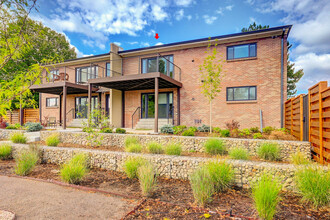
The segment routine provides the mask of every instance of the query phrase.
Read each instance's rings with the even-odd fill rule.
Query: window
[[[110,63],[106,63],[106,76],[109,77],[110,77]]]
[[[227,90],[227,101],[237,101],[252,100],[256,100],[257,96],[257,93],[256,86],[248,86],[244,87],[228,87]]]
[[[49,81],[53,81],[54,79],[54,75],[59,75],[59,70],[52,70],[48,72],[47,73],[47,77]]]
[[[98,68],[97,66],[94,66],[90,67],[86,67],[76,68],[76,82],[79,83],[87,83],[88,80],[91,79],[97,78],[98,74]]]
[[[237,59],[242,58],[252,57],[256,57],[257,51],[257,47],[256,43],[251,43],[253,44],[248,44],[232,46],[228,46],[227,49],[227,60]]]
[[[46,98],[46,107],[58,107],[58,98]]]
[[[160,72],[173,78],[174,77],[174,73],[173,56],[171,55],[169,56],[159,57],[158,60],[158,66],[157,63],[157,57],[148,58],[142,59],[142,70],[141,68],[142,73],[159,72]]]

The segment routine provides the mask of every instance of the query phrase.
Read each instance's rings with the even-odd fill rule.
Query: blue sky
[[[59,32],[64,33],[76,51],[79,57],[109,52],[110,42],[115,42],[125,49],[130,49],[180,41],[240,32],[242,27],[246,27],[253,22],[271,27],[289,24],[294,24],[289,40],[293,45],[290,57],[291,61],[296,63],[297,68],[305,69],[305,75],[298,85],[299,93],[305,92],[308,87],[321,80],[330,80],[330,1],[324,0],[243,0],[239,1],[229,0],[178,0],[174,1],[168,0],[85,0],[38,0],[39,12],[34,12],[30,17],[41,21],[47,26]],[[160,35],[158,41],[154,37],[156,32]]]

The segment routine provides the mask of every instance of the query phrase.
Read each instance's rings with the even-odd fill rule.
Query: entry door
[[[158,108],[159,118],[172,118],[173,116],[172,112],[173,106],[173,93],[159,93],[158,102]],[[154,118],[155,116],[155,97],[154,93],[150,93],[148,94],[142,94],[141,113],[141,117],[144,118]]]
[[[87,118],[88,108],[88,97],[76,97],[76,106],[75,117],[78,118]],[[92,104],[91,108],[93,112],[94,109],[96,105],[97,107],[97,97],[92,97]]]

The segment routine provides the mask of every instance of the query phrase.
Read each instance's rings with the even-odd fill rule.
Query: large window
[[[227,60],[237,59],[244,58],[252,57],[256,57],[257,51],[257,47],[256,43],[253,43],[251,44],[238,45],[232,46],[228,46],[227,49]]]
[[[46,107],[58,107],[58,98],[46,98]]]
[[[79,83],[87,83],[88,80],[91,79],[97,78],[98,74],[98,68],[97,66],[94,66],[90,67],[86,67],[76,68],[76,82]]]
[[[227,90],[227,101],[239,101],[252,100],[256,100],[257,98],[257,93],[256,86],[248,86],[244,87],[228,87]]]
[[[54,79],[54,75],[59,75],[59,70],[52,70],[48,72],[47,71],[47,75],[48,81],[53,81]]]
[[[110,63],[106,63],[106,76],[109,77],[110,77]]]
[[[157,62],[157,57],[154,57],[142,59],[142,73],[159,72],[160,72],[173,78],[174,77],[174,73],[173,56],[171,55],[169,56],[159,57],[158,60],[158,65]]]

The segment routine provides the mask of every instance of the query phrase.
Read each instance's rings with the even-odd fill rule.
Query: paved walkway
[[[12,177],[0,176],[0,209],[15,212],[17,219],[120,219],[137,204],[136,202],[132,203],[121,198],[108,196],[98,193],[93,193],[60,186],[50,183],[36,181]]]

